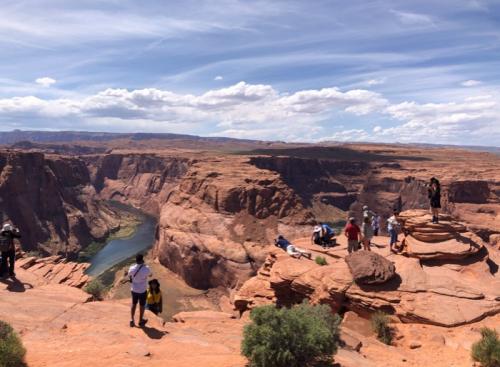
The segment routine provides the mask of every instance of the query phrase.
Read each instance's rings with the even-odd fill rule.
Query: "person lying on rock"
[[[156,315],[162,313],[162,294],[160,288],[160,284],[157,279],[153,279],[149,281],[149,287],[147,291],[147,299],[146,308]]]
[[[361,239],[361,231],[359,227],[356,223],[356,221],[354,217],[350,217],[346,226],[344,230],[344,235],[347,237],[348,241],[348,253],[356,252],[359,248],[359,242]]]
[[[432,223],[439,223],[439,210],[441,207],[441,191],[440,184],[439,180],[434,177],[432,177],[429,184],[428,191],[428,197],[429,197],[432,216]]]
[[[275,246],[276,246],[287,252],[287,254],[297,259],[302,257],[303,256],[307,257],[307,258],[311,259],[311,253],[307,251],[297,247],[293,245],[286,239],[281,235],[279,235],[277,239],[275,241]]]
[[[395,247],[397,246],[398,240],[398,233],[400,225],[398,215],[399,217],[399,213],[397,210],[393,210],[393,214],[387,221],[388,230],[390,237],[390,251],[394,253],[396,253],[396,251]]]
[[[136,263],[130,266],[128,273],[129,280],[131,283],[131,294],[132,298],[131,315],[130,327],[135,327],[135,313],[138,302],[139,304],[140,315],[139,320],[139,326],[144,326],[148,322],[144,318],[145,307],[147,298],[147,291],[148,279],[151,275],[151,270],[144,262],[143,254],[136,254]]]
[[[323,247],[323,248],[327,248],[336,244],[335,235],[334,231],[328,224],[324,223],[320,223],[314,227],[313,233],[311,239],[314,243]]]
[[[15,278],[15,244],[13,240],[21,238],[19,229],[7,222],[3,224],[2,229],[0,233],[0,249],[1,253],[0,276],[2,277],[9,276]]]
[[[373,230],[370,218],[368,217],[364,217],[361,229],[363,248],[367,251],[371,251],[370,246],[371,241],[373,237]]]

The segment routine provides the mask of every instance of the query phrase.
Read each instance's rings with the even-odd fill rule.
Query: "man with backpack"
[[[136,254],[136,263],[130,266],[128,273],[129,280],[131,284],[131,294],[132,298],[131,315],[130,327],[135,327],[135,313],[138,302],[139,303],[140,315],[139,322],[139,326],[143,327],[148,322],[144,318],[145,307],[147,298],[148,279],[152,274],[150,269],[144,262],[143,254]]]
[[[21,238],[20,231],[9,223],[5,223],[2,228],[0,235],[0,249],[2,258],[0,268],[0,276],[5,277],[7,274],[11,277],[15,277],[15,248],[14,239],[18,239]]]

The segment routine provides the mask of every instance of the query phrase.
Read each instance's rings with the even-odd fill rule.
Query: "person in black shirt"
[[[432,176],[428,189],[428,196],[430,201],[430,205],[432,214],[432,223],[439,223],[439,210],[441,207],[441,192],[439,180]]]
[[[21,236],[18,229],[14,227],[9,223],[5,223],[2,228],[0,232],[0,244],[1,254],[2,260],[0,266],[0,276],[5,277],[7,274],[11,277],[15,277],[15,248],[14,239],[21,238]]]

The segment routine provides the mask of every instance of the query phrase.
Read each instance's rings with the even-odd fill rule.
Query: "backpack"
[[[1,233],[0,236],[0,251],[2,252],[6,252],[10,250],[11,250],[12,245],[11,247],[12,242],[10,238],[6,235],[3,233]]]

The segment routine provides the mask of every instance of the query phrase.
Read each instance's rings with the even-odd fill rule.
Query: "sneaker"
[[[131,328],[132,327],[135,327],[135,323],[132,319],[129,324]]]
[[[139,326],[141,327],[144,327],[148,321],[147,319],[143,319],[139,322]]]

